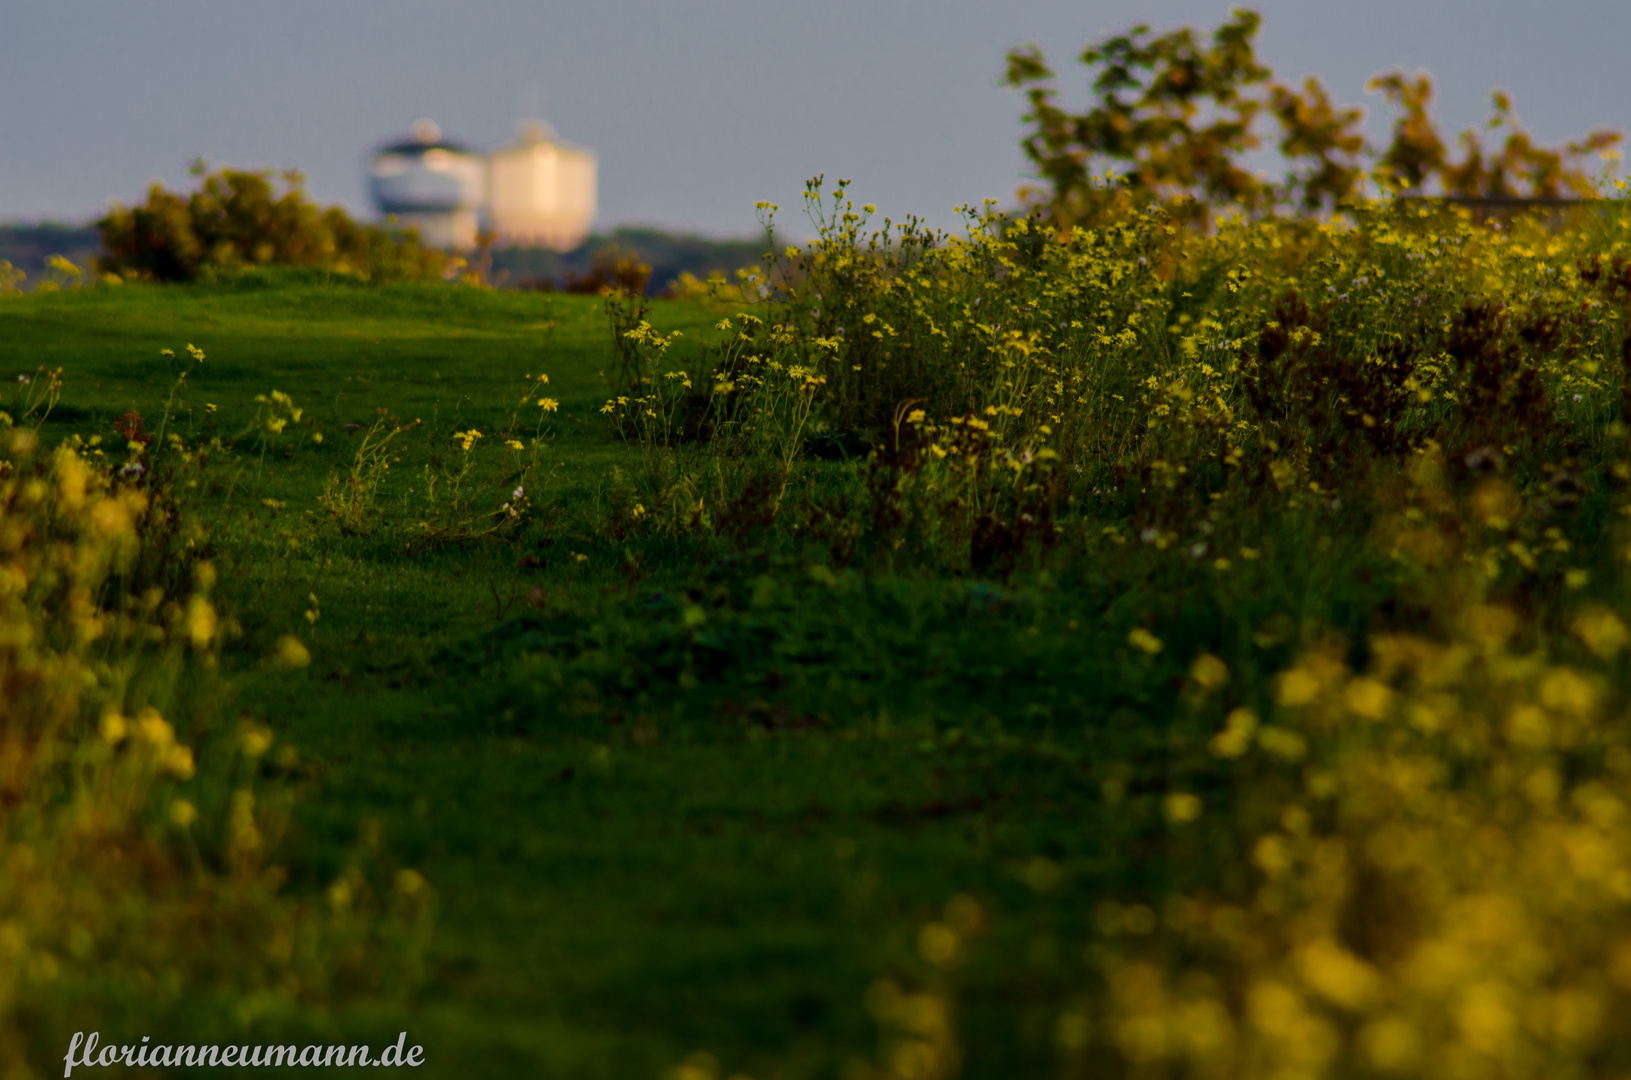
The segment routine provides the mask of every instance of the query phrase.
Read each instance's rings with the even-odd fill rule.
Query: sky
[[[1216,27],[1235,5],[1197,0],[643,0],[3,0],[0,4],[0,220],[87,221],[116,200],[138,202],[152,181],[186,187],[189,161],[302,169],[313,197],[372,217],[362,178],[368,149],[428,115],[452,137],[485,149],[506,142],[535,100],[562,138],[595,149],[600,163],[600,229],[641,224],[727,237],[755,234],[755,202],[777,202],[783,227],[802,233],[801,193],[807,177],[850,178],[854,195],[897,219],[914,213],[939,228],[955,225],[954,207],[991,198],[1008,205],[1028,174],[1022,151],[1024,100],[1000,81],[1008,48],[1036,41],[1054,64],[1065,101],[1085,101],[1087,75],[1073,59],[1087,43],[1134,25]],[[1521,120],[1544,143],[1600,127],[1631,128],[1631,4],[1623,0],[1263,0],[1259,56],[1282,80],[1317,75],[1340,103],[1370,104],[1367,133],[1385,142],[1389,113],[1362,89],[1370,75],[1394,68],[1430,70],[1439,89],[1434,112],[1442,130],[1452,133],[1487,119],[1492,88],[1511,91]]]

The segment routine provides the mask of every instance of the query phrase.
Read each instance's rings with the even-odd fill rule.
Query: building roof
[[[376,156],[395,154],[410,156],[420,156],[434,149],[469,155],[476,153],[472,148],[453,140],[443,138],[441,127],[429,118],[421,117],[411,125],[409,139],[383,144],[373,151]]]
[[[477,152],[469,146],[450,139],[441,139],[431,142],[424,142],[414,139],[378,145],[372,152],[377,155],[394,154],[414,156],[421,155],[431,150],[437,149],[475,156]]]

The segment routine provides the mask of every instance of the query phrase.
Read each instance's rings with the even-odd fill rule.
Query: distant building
[[[369,191],[380,213],[419,230],[420,238],[429,246],[457,250],[474,249],[480,227],[491,228],[500,244],[568,250],[578,247],[587,236],[596,212],[596,159],[591,151],[559,142],[544,122],[533,119],[522,124],[519,141],[484,156],[444,137],[434,121],[416,120],[409,139],[381,146],[372,153],[369,166]]]
[[[370,192],[380,212],[406,226],[417,227],[422,240],[429,246],[464,250],[475,246],[486,185],[486,163],[482,157],[465,146],[443,138],[440,128],[432,121],[424,118],[413,123],[410,139],[385,145],[372,152],[369,171]]]
[[[519,142],[489,153],[486,219],[500,244],[566,250],[577,248],[587,236],[596,212],[597,162],[593,152],[557,141],[546,123],[534,119],[521,124]]]

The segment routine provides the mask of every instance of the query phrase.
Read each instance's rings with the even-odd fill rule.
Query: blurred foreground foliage
[[[231,688],[217,673],[219,650],[241,630],[211,599],[217,581],[208,531],[185,498],[210,450],[188,449],[174,433],[147,433],[139,419],[123,424],[123,446],[75,438],[48,448],[36,431],[61,395],[60,371],[24,378],[0,415],[0,1077],[33,1077],[29,1063],[58,1058],[65,1030],[162,1031],[167,1041],[235,1039],[256,1024],[309,1025],[303,1010],[360,994],[399,993],[412,985],[429,915],[429,892],[411,870],[384,877],[366,830],[352,863],[316,902],[284,898],[276,852],[287,821],[288,775],[299,757],[261,725],[228,717]]]

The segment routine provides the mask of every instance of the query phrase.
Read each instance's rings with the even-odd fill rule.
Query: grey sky
[[[533,84],[546,94],[545,114],[564,138],[595,148],[601,163],[600,227],[642,222],[720,234],[752,233],[755,200],[777,201],[794,232],[803,179],[818,172],[853,178],[855,195],[898,217],[910,212],[949,226],[953,205],[992,197],[1008,203],[1023,177],[1021,97],[999,85],[1005,50],[1016,42],[1038,41],[1080,98],[1083,70],[1069,61],[1087,41],[1133,24],[1216,26],[1233,5],[1195,0],[1004,0],[825,0],[819,3],[729,0],[5,0],[0,3],[0,219],[85,219],[116,198],[134,202],[153,178],[183,184],[189,159],[303,169],[315,197],[368,212],[360,176],[365,150],[424,115],[478,147],[508,140]],[[1428,68],[1438,82],[1437,119],[1450,133],[1485,119],[1492,87],[1508,88],[1530,130],[1550,142],[1600,126],[1631,127],[1631,4],[1623,0],[1414,0],[1280,0],[1253,5],[1265,15],[1259,53],[1281,78],[1321,77],[1339,102],[1371,102],[1371,137],[1384,136],[1387,117],[1361,89],[1368,76],[1387,67]]]

